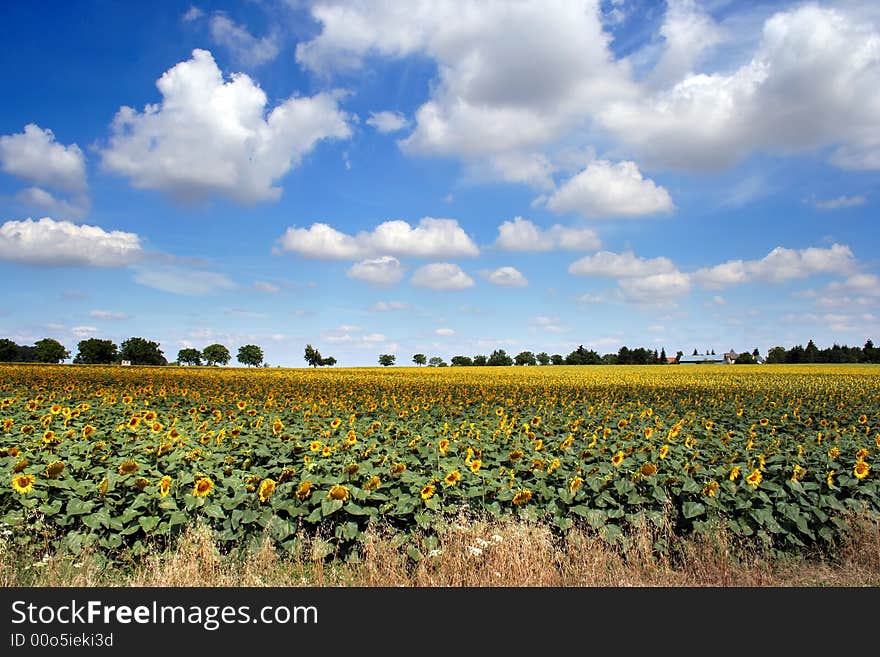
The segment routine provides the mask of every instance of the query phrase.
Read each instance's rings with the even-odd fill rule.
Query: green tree
[[[661,350],[657,360],[659,364],[663,365],[667,364],[667,356],[665,351],[665,347],[664,346]]]
[[[564,365],[565,361],[564,357],[560,354],[554,354],[550,357],[550,361],[552,365]]]
[[[550,362],[550,356],[545,352],[541,352],[535,355],[536,361],[542,366],[547,366]]]
[[[19,345],[13,341],[7,338],[0,339],[0,362],[14,362],[18,360],[20,349]]]
[[[536,359],[533,353],[529,351],[523,351],[516,355],[514,361],[516,365],[522,366],[524,365],[535,366],[537,363]]]
[[[337,361],[334,356],[330,356],[325,358],[321,358],[319,361],[319,365],[324,366],[331,366],[336,365]]]
[[[494,350],[487,360],[487,365],[492,366],[508,366],[513,365],[513,359],[502,348],[497,350]]]
[[[769,364],[778,363],[786,363],[787,353],[785,348],[781,346],[775,346],[769,350],[765,362]]]
[[[110,340],[104,340],[96,338],[89,338],[78,343],[78,352],[73,361],[78,364],[108,364],[116,362],[118,358],[118,346]]]
[[[239,347],[237,357],[237,361],[248,366],[259,366],[263,361],[264,355],[262,350],[259,346],[250,344]]]
[[[752,355],[752,354],[746,351],[741,353],[737,355],[736,359],[734,360],[734,364],[740,365],[741,364],[756,364],[756,361]]]
[[[307,344],[304,352],[304,358],[309,366],[316,368],[321,365],[325,364],[319,351],[310,344]]]
[[[59,342],[51,338],[45,338],[34,343],[35,351],[35,357],[37,362],[46,363],[57,363],[70,357],[70,352]]]
[[[453,356],[450,361],[452,366],[473,366],[473,361],[470,357],[461,355]]]
[[[129,361],[134,365],[166,365],[167,362],[157,342],[147,340],[141,337],[132,337],[127,340],[123,341],[120,346],[120,359]]]
[[[429,359],[428,364],[431,367],[438,367],[446,365],[442,357],[434,356]]]
[[[416,365],[421,366],[425,365],[427,361],[425,354],[420,353],[413,355],[412,360]]]
[[[487,357],[481,354],[473,356],[473,366],[487,366]]]
[[[198,366],[202,364],[202,354],[199,350],[192,348],[185,348],[180,350],[179,350],[177,358],[178,363],[184,365],[194,365]]]
[[[393,365],[396,359],[395,355],[391,354],[381,354],[378,360],[379,364],[386,367]]]
[[[205,347],[202,351],[202,356],[208,366],[213,366],[218,364],[225,365],[230,361],[231,357],[229,350],[224,345],[218,344],[213,344]]]

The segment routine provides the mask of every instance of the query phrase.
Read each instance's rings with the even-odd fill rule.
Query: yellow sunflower
[[[570,481],[569,486],[569,492],[573,494],[581,488],[584,481],[582,477],[576,476]]]
[[[669,446],[665,444],[660,447],[659,452],[659,457],[661,460],[665,459],[667,455],[669,450]]]
[[[258,494],[261,503],[265,503],[269,498],[275,489],[276,483],[273,479],[267,478],[262,480],[259,487]]]
[[[343,486],[339,485],[335,485],[330,488],[328,495],[328,499],[335,500],[344,501],[349,498],[349,491]]]
[[[531,500],[532,496],[532,492],[526,489],[522,489],[514,496],[512,501],[514,505],[522,505],[527,504]]]
[[[658,467],[654,464],[650,463],[646,463],[641,466],[640,471],[643,476],[652,476],[658,472]]]
[[[136,461],[132,460],[125,460],[118,468],[119,474],[127,475],[133,473],[138,470],[140,466]]]
[[[616,467],[620,466],[624,460],[625,456],[622,451],[618,451],[611,459],[612,464]]]
[[[855,476],[859,479],[865,479],[869,475],[870,469],[870,465],[864,461],[860,460],[855,463],[853,472]]]
[[[195,481],[192,495],[197,496],[204,497],[211,493],[214,486],[214,484],[210,477],[202,476]]]
[[[17,492],[21,494],[26,494],[32,490],[35,479],[34,475],[17,475],[12,478],[12,488]]]
[[[746,477],[746,482],[755,488],[757,488],[760,484],[762,482],[763,476],[759,469],[754,469],[751,474]]]
[[[171,477],[166,475],[167,476],[163,476],[159,483],[159,493],[161,497],[167,496],[170,490],[171,483],[172,481]]]
[[[368,481],[363,487],[367,490],[377,490],[381,485],[381,481],[379,477],[374,475]]]
[[[470,462],[469,467],[472,473],[476,474],[480,469],[482,465],[482,461],[478,459],[475,459]]]
[[[295,494],[298,499],[303,500],[307,499],[311,495],[312,483],[308,480],[302,481]]]
[[[423,500],[427,500],[431,498],[435,494],[436,488],[433,484],[429,484],[424,486],[420,492],[420,495]]]
[[[334,418],[330,423],[331,428],[334,430],[338,428],[342,423],[342,420],[339,418]]]
[[[444,483],[448,486],[453,486],[457,484],[461,478],[461,474],[457,469],[448,473],[444,478]]]
[[[55,461],[46,466],[45,475],[47,478],[54,479],[58,477],[65,469],[65,463],[61,461]]]

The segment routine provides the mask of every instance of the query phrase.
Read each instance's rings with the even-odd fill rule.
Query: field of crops
[[[549,522],[561,532],[577,522],[610,542],[622,540],[628,528],[647,523],[672,529],[673,536],[713,531],[719,522],[733,533],[786,552],[833,544],[846,529],[845,513],[880,513],[877,463],[880,452],[880,368],[868,366],[716,366],[338,369],[334,370],[40,366],[1,366],[0,375],[0,526],[22,546],[50,537],[60,549],[77,553],[89,545],[108,555],[139,554],[163,542],[199,517],[212,525],[220,540],[233,546],[268,532],[282,548],[292,548],[303,532],[320,532],[343,547],[354,545],[373,518],[405,535],[416,527],[429,534],[434,524],[467,508],[495,516],[510,514]]]

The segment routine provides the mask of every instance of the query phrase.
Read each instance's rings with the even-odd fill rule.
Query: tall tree
[[[667,356],[665,351],[665,347],[662,347],[658,359],[658,363],[661,364],[667,364]]]
[[[443,358],[438,356],[433,356],[428,361],[428,365],[431,367],[439,367],[445,365]]]
[[[427,361],[425,354],[420,353],[413,355],[412,360],[416,365],[421,366],[425,365]]]
[[[396,359],[395,355],[391,354],[381,354],[378,360],[379,364],[386,367],[393,365]]]
[[[237,361],[248,366],[259,366],[263,361],[264,355],[262,350],[259,346],[251,344],[240,346],[237,356]]]
[[[514,361],[516,365],[523,366],[527,365],[531,366],[535,366],[537,363],[536,359],[533,353],[529,351],[523,351],[516,355]]]
[[[473,356],[473,366],[487,366],[487,356],[480,354]]]
[[[120,359],[129,361],[134,365],[165,365],[167,362],[157,342],[147,340],[141,337],[131,337],[120,344]]]
[[[89,338],[78,343],[78,352],[73,361],[78,364],[109,364],[115,362],[118,358],[118,346],[110,340],[104,340],[96,338]]]
[[[34,343],[35,351],[35,355],[37,362],[46,363],[57,363],[70,357],[70,352],[59,342],[51,338],[45,338]]]
[[[552,354],[550,360],[552,365],[564,365],[565,361],[564,357],[560,354]]]
[[[535,357],[537,361],[541,366],[547,366],[550,362],[550,356],[545,352],[539,352]]]
[[[185,348],[178,351],[177,362],[183,365],[194,365],[198,366],[202,364],[202,353],[198,350],[194,348]]]
[[[780,363],[785,363],[787,359],[787,350],[781,346],[775,346],[769,350],[765,362],[769,364]]]
[[[319,351],[310,344],[307,344],[305,348],[304,354],[304,358],[309,366],[316,368],[321,365],[322,357]]]
[[[225,365],[230,361],[231,357],[229,350],[224,345],[218,344],[213,344],[205,347],[202,351],[202,356],[208,366],[213,366],[218,364]]]
[[[462,355],[457,355],[452,357],[450,361],[452,366],[473,366],[473,361],[470,357]]]

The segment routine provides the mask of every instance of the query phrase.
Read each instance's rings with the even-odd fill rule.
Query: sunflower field
[[[165,541],[199,518],[211,525],[223,543],[237,545],[268,533],[280,547],[292,549],[302,532],[321,533],[341,545],[354,546],[372,520],[381,521],[404,536],[416,528],[427,531],[465,509],[498,517],[507,514],[549,522],[561,532],[578,523],[610,542],[623,541],[628,528],[653,524],[680,536],[714,531],[720,524],[736,535],[782,551],[833,546],[847,530],[846,514],[880,513],[880,368],[869,366],[596,366],[338,369],[334,370],[0,365],[0,524],[22,548],[48,536],[58,549],[79,553],[88,546],[110,556],[124,552],[136,556]]]

